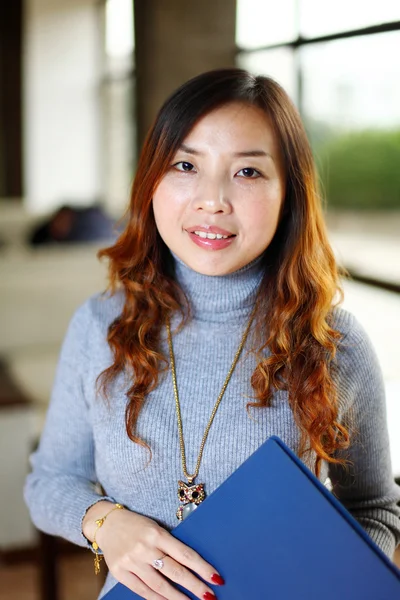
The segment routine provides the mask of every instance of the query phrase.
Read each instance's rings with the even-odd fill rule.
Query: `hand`
[[[215,596],[212,590],[193,573],[200,575],[204,580],[214,584],[222,582],[214,568],[201,558],[198,553],[175,538],[153,520],[125,509],[113,511],[107,518],[102,527],[97,530],[96,539],[104,555],[105,560],[112,575],[124,585],[147,600],[181,600],[187,597],[175,588],[168,580],[178,583],[202,600],[212,600]],[[97,509],[97,514],[90,517],[91,521],[104,514],[104,505],[100,513],[97,504],[88,511],[85,519],[89,518],[91,511]],[[153,560],[163,558],[164,566],[160,572],[152,564]],[[213,581],[213,575],[218,579]]]

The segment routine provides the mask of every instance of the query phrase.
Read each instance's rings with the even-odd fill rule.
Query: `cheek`
[[[188,196],[187,191],[183,186],[171,185],[169,181],[167,180],[160,183],[153,195],[153,210],[157,224],[159,220],[170,219],[172,214],[175,214],[181,212],[187,204],[187,200]]]
[[[160,232],[170,225],[172,221],[171,217],[175,210],[174,205],[174,201],[173,197],[168,192],[168,190],[162,189],[159,187],[153,196],[153,209],[156,225]]]
[[[247,206],[243,205],[241,217],[242,225],[248,235],[262,243],[271,239],[277,227],[282,201],[278,194],[276,197],[263,197],[247,204]]]

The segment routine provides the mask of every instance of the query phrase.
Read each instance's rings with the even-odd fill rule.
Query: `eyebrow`
[[[258,149],[253,150],[247,150],[233,153],[233,157],[266,157],[274,160],[273,156],[265,151]],[[190,147],[185,144],[181,144],[180,150],[188,154],[199,156],[203,155],[203,153],[195,149]]]
[[[273,159],[272,155],[262,150],[248,150],[234,153],[235,158],[236,157],[267,157]]]

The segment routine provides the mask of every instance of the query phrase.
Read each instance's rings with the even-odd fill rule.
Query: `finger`
[[[214,592],[207,585],[184,566],[178,563],[172,558],[169,556],[163,557],[163,566],[160,572],[164,577],[181,585],[186,589],[202,600],[207,599],[215,598]],[[160,593],[164,593],[158,589],[156,590]]]
[[[172,558],[178,563],[187,567],[202,577],[206,581],[213,584],[219,583],[220,582],[213,579],[213,575],[220,576],[216,569],[208,563],[194,550],[181,542],[166,532],[167,535],[162,534],[159,546],[159,549],[166,555]]]
[[[149,565],[138,573],[140,577],[148,586],[152,590],[157,594],[169,600],[188,600],[188,597],[183,594],[178,590],[169,582],[167,577],[163,576],[165,567],[162,569],[163,575],[159,574],[155,568]]]
[[[122,575],[116,579],[125,586],[129,589],[137,594],[143,598],[147,600],[165,600],[165,596],[159,594],[153,590],[143,581],[137,576],[133,573],[126,571],[124,571]]]

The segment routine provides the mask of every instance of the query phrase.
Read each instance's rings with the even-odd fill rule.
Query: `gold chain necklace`
[[[194,473],[191,475],[187,472],[185,448],[182,421],[178,391],[174,356],[170,326],[170,321],[167,322],[167,329],[170,359],[178,425],[182,465],[183,473],[188,481],[187,485],[184,481],[178,480],[178,498],[182,503],[177,510],[176,515],[179,520],[185,519],[204,500],[206,496],[204,488],[204,483],[193,484],[193,483],[198,474],[205,444],[210,429],[216,413],[240,356],[249,333],[256,309],[256,306],[253,310],[230,368],[215,405],[213,409],[201,442],[199,455]]]

